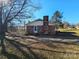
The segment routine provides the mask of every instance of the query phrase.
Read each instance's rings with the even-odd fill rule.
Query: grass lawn
[[[79,36],[79,29],[59,29],[60,32],[74,32],[75,34],[73,35]]]
[[[25,37],[27,38],[22,37],[18,37],[15,39],[6,39],[4,44],[3,47],[3,51],[5,51],[5,53],[2,53],[1,46],[0,47],[0,59],[79,59],[79,44],[75,42],[76,43],[72,42],[66,42],[56,41],[42,40],[43,41],[37,39],[39,38],[36,37]],[[71,29],[73,30],[67,29],[59,29],[61,33],[62,32],[75,32],[75,34],[73,34],[79,36],[79,30]]]

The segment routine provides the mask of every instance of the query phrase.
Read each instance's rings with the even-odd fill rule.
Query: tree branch
[[[7,20],[7,22],[9,22],[13,19],[22,11],[25,4],[26,4],[26,0],[24,0],[23,4],[21,8],[12,18]]]

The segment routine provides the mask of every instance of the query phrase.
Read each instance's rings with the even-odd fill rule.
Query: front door
[[[38,26],[34,26],[34,30],[33,28],[34,33],[38,33]]]

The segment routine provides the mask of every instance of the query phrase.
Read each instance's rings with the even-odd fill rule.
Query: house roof
[[[26,24],[28,26],[42,26],[43,24],[43,20],[39,19],[37,20],[36,20]],[[54,25],[50,23],[52,22],[49,22],[49,25],[52,25]]]

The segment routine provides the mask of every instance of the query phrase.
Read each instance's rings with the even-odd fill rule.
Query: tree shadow
[[[72,32],[59,32],[55,35],[37,35],[34,37],[30,37],[30,35],[26,38],[36,40],[48,46],[52,46],[56,47],[57,46],[50,44],[53,43],[61,43],[69,45],[78,45],[79,40],[78,42],[79,36],[73,35],[76,33]],[[77,39],[77,41],[70,42],[66,41],[61,41],[65,39],[66,40],[72,40],[70,39],[74,40]],[[55,39],[62,39],[57,41],[58,40]],[[50,40],[50,39],[54,39],[55,40]],[[34,36],[33,34],[32,36]],[[38,42],[37,41],[37,43],[38,43]]]
[[[48,47],[60,48],[63,49],[63,47],[62,46],[57,46],[57,45],[55,45],[55,44],[76,45],[76,46],[79,46],[79,40],[78,39],[79,39],[79,36],[76,36],[72,34],[75,34],[74,32],[59,32],[57,35],[52,35],[52,36],[51,35],[38,35],[34,37],[37,37],[37,38],[33,38],[34,40],[37,40],[43,44],[47,45]],[[69,42],[69,41],[63,41],[65,39],[65,40],[71,40],[71,39],[74,40],[77,39],[76,41]],[[56,39],[62,39],[57,41]],[[50,38],[55,40],[50,40]],[[69,48],[70,50],[71,48]],[[37,39],[37,38],[39,38]],[[40,39],[42,39],[40,40]],[[54,44],[54,43],[56,43]],[[38,39],[39,39],[39,40]]]
[[[24,58],[23,59],[45,59],[46,58],[39,54],[37,54],[35,52],[32,51],[32,49],[26,45],[23,44],[14,40],[11,40],[6,38],[6,39],[12,46],[14,46],[16,49],[19,50],[19,52],[21,52],[23,54]],[[24,50],[22,47],[25,47],[27,51]],[[28,51],[28,52],[27,52]],[[18,58],[17,59],[18,59]]]
[[[79,46],[79,42],[78,44],[79,40],[78,42],[79,36],[74,35],[72,35],[76,33],[72,32],[59,32],[55,35],[31,35],[25,36],[25,38],[34,40],[39,41],[37,42],[36,43],[40,43],[39,42],[41,43],[47,45],[48,47],[52,47],[57,48],[59,46],[57,46],[52,43],[57,43],[69,45],[75,45]],[[71,40],[77,39],[77,41],[67,42],[69,41],[63,41],[61,40],[65,40],[63,39],[68,40],[73,39]],[[62,39],[57,41],[55,39]],[[55,40],[50,40],[50,38],[54,39]],[[34,44],[34,43],[33,43],[32,43],[29,45]],[[60,46],[60,48],[61,48],[61,47]]]
[[[16,55],[8,53],[5,47],[4,43],[1,44],[2,49],[1,50],[1,54],[5,56],[6,57],[8,58],[6,59],[21,59]]]
[[[73,32],[58,32],[54,35],[48,35],[50,34],[46,35],[38,35],[35,37],[44,38],[50,38],[63,39],[79,39],[79,36],[74,35],[77,33]]]
[[[79,36],[74,35],[77,33],[73,32],[59,32],[55,35],[57,36],[53,36],[56,38],[67,39],[79,39]]]
[[[62,41],[63,39],[67,39],[67,38],[63,38],[63,37],[60,38],[62,40],[56,41],[56,40],[50,40],[50,38],[54,39],[54,38],[56,39],[56,38],[58,39],[57,37],[54,36],[50,36],[50,35],[38,35],[34,37],[29,37],[27,39],[32,39],[33,40],[39,41],[37,43],[39,43],[40,42],[41,44],[43,44],[49,47],[53,47],[53,48],[60,48],[63,49],[63,47],[56,45],[55,44],[76,45],[76,46],[79,46],[79,44],[78,41],[73,41],[74,42]],[[75,36],[76,38],[78,38],[78,36]],[[42,39],[42,38],[45,38],[45,39]],[[69,48],[69,49],[72,49],[72,48]],[[66,34],[68,34],[67,32]],[[73,38],[72,40],[74,40]],[[78,49],[77,51],[79,51]],[[71,37],[71,34],[70,34]],[[54,43],[56,43],[54,44]],[[64,35],[65,35],[65,34]],[[47,38],[47,39],[46,39]],[[69,39],[69,38],[68,38]]]
[[[78,53],[70,52],[58,51],[50,50],[50,49],[38,48],[27,45],[21,43],[14,40],[11,40],[7,39],[8,41],[18,49],[23,53],[24,56],[26,53],[25,51],[21,50],[21,47],[27,48],[28,51],[32,54],[34,59],[45,59],[45,57],[41,57],[41,58],[36,54],[32,51],[32,49],[39,50],[52,52],[53,54],[53,52],[60,53],[75,54],[79,54],[79,51]],[[63,42],[55,42],[58,43],[63,43],[67,44],[69,43]],[[39,41],[42,43],[46,45],[46,42],[43,42]],[[17,47],[18,45],[19,47],[20,48]],[[47,46],[49,46],[48,44]],[[35,40],[36,40],[36,39],[35,38]],[[15,43],[16,43],[16,44],[15,45]],[[31,57],[31,56],[30,55],[30,57]],[[29,57],[29,59],[30,59],[30,58]]]
[[[42,34],[33,34],[31,35],[34,36],[44,38],[52,38],[65,39],[79,39],[79,36],[74,35],[77,33],[73,32],[56,32],[56,34],[54,35],[49,35],[51,34],[46,35]],[[29,38],[33,39],[33,37],[29,37],[30,36],[32,36],[28,34],[27,36],[23,36],[11,34],[9,36],[17,37],[21,37],[22,39],[27,38]]]
[[[79,53],[73,53],[73,52],[54,51],[54,50],[50,50],[50,49],[44,49],[44,48],[35,48],[35,47],[29,46],[33,44],[41,43],[47,45],[48,47],[54,47],[54,48],[57,48],[58,47],[50,43],[64,43],[64,44],[75,44],[75,43],[61,42],[61,41],[52,41],[52,40],[39,40],[39,37],[42,37],[43,38],[43,37],[50,38],[51,37],[51,38],[61,38],[61,37],[54,37],[54,36],[44,35],[44,36],[36,36],[36,37],[30,37],[30,36],[27,36],[27,37],[24,36],[20,38],[32,39],[32,40],[36,40],[37,42],[32,43],[28,45],[22,43],[16,40],[12,40],[12,39],[5,38],[7,42],[8,41],[10,43],[11,46],[14,46],[18,51],[21,52],[24,57],[23,57],[23,59],[46,59],[46,57],[43,56],[42,54],[35,53],[33,50],[42,50],[42,51],[48,51],[53,53],[53,52],[56,52],[57,53],[79,54]],[[19,56],[16,55],[16,54],[9,53],[6,48],[4,43],[0,45],[2,46],[2,50],[1,49],[3,55],[6,56],[8,59],[22,59],[22,58],[19,57]],[[71,37],[73,33],[70,33],[70,34],[69,33],[59,33],[59,34],[57,34],[57,36],[60,35],[62,36],[62,35],[66,35],[69,34]],[[20,36],[18,36],[19,38]],[[77,43],[76,45],[78,45]],[[63,37],[62,38],[63,38]],[[27,52],[28,51],[28,52]]]
[[[27,48],[27,44],[26,46],[25,44],[26,48],[27,51],[23,50],[22,46],[23,47],[25,46],[19,42],[18,42],[14,40],[3,37],[0,37],[2,41],[2,43],[0,45],[1,46],[1,50],[0,51],[1,51],[1,55],[5,56],[7,59],[45,59],[45,57],[41,56],[43,55],[37,54],[34,52],[28,47]],[[6,43],[5,40],[12,46],[14,46],[18,51],[22,53],[23,58],[22,58],[15,54],[11,53],[8,52],[6,48],[7,48],[5,44]],[[32,42],[32,44],[33,44],[33,43]],[[14,52],[15,52],[15,51],[14,50]],[[17,53],[18,53],[18,52],[17,51]]]

